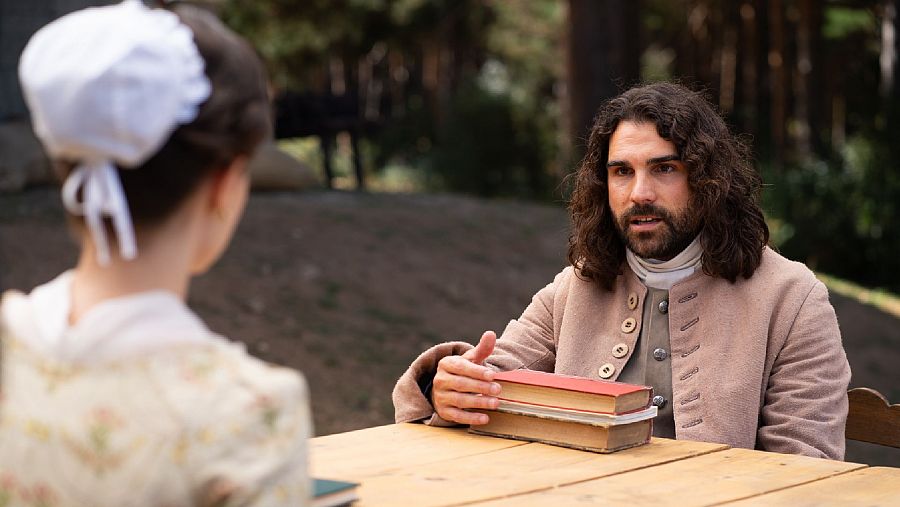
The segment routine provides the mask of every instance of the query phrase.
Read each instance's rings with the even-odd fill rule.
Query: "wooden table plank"
[[[582,505],[595,504],[620,505],[654,505],[705,506],[753,496],[799,484],[837,475],[866,466],[864,465],[798,456],[738,449],[728,450],[700,456],[646,469],[611,476],[532,494],[511,497],[478,505],[495,507],[506,506]]]
[[[310,440],[311,468],[313,476],[354,481],[404,467],[419,467],[427,463],[466,456],[472,456],[500,449],[525,445],[527,442],[493,438],[472,438],[463,428],[441,428],[409,423],[405,424],[394,424],[314,438]]]
[[[451,505],[495,498],[553,487],[657,465],[703,454],[728,449],[726,445],[659,439],[653,439],[651,444],[606,455],[534,443],[443,461],[422,466],[409,466],[370,477],[359,488],[360,506],[375,505],[405,505],[428,506]],[[488,436],[467,435],[472,440],[503,440]]]
[[[727,507],[774,506],[807,507],[830,506],[888,506],[895,507],[900,505],[900,468],[886,467],[873,467],[859,469],[849,473],[759,496],[733,503],[729,503]]]

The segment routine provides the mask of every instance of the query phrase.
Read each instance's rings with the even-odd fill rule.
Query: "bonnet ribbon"
[[[62,189],[62,198],[65,208],[74,215],[84,216],[85,222],[97,251],[97,258],[100,265],[105,267],[110,261],[110,252],[103,217],[110,217],[122,259],[130,260],[136,258],[137,250],[131,217],[117,170],[108,160],[87,162],[79,165],[67,178]],[[82,190],[82,200],[78,200],[78,190]]]

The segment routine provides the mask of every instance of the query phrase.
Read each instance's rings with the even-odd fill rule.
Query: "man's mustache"
[[[638,204],[640,205],[635,205],[622,214],[619,220],[623,229],[627,228],[630,224],[631,220],[639,216],[654,216],[660,218],[663,222],[671,224],[672,222],[672,215],[664,208],[651,204]]]

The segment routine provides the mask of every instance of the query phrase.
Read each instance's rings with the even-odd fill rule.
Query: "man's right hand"
[[[497,396],[500,392],[500,385],[493,382],[495,372],[483,365],[484,360],[492,353],[497,339],[494,331],[486,331],[482,336],[477,346],[460,356],[449,356],[442,358],[439,362],[432,386],[432,403],[438,415],[445,420],[463,424],[474,425],[487,424],[488,416],[466,410],[471,408],[496,409],[498,402]]]

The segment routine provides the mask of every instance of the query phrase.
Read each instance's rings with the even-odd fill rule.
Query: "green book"
[[[314,478],[312,507],[337,507],[348,506],[359,498],[356,492],[357,483],[326,479]]]

